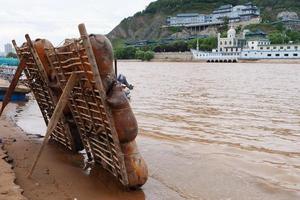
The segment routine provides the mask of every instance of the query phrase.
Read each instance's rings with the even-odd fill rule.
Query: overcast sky
[[[16,39],[18,45],[25,41],[24,35],[28,32],[32,39],[37,38],[48,38],[54,45],[58,45],[64,38],[79,37],[79,33],[77,27],[78,24],[84,22],[89,33],[98,33],[105,34],[107,33],[120,23],[121,20],[126,17],[131,16],[135,13],[144,9],[148,4],[155,0],[0,0],[1,5],[0,14],[0,51],[4,51],[4,44],[11,42],[12,39]]]

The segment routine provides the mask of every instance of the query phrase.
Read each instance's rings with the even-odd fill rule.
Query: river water
[[[144,186],[144,192],[149,199],[168,199],[163,197],[164,189],[157,189],[155,181],[165,186],[170,199],[299,199],[300,187],[300,66],[295,64],[276,64],[244,63],[229,64],[217,63],[187,63],[119,62],[118,71],[127,76],[128,81],[135,86],[131,94],[132,98],[131,103],[139,124],[140,136],[138,140],[140,149],[148,164],[151,178],[150,184]],[[42,133],[45,129],[42,119],[36,104],[30,101],[17,116],[17,124],[27,132]],[[32,127],[33,122],[38,125]]]

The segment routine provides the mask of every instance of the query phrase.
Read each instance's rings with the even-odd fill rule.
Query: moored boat
[[[23,85],[18,85],[15,89],[11,98],[11,101],[26,101],[27,99],[27,98],[26,94],[30,93],[30,89],[27,87]],[[9,87],[9,81],[2,79],[0,79],[0,101],[3,101],[5,94]]]

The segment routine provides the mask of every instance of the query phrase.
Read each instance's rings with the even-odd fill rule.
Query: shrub
[[[117,48],[114,53],[116,58],[119,59],[135,59],[135,57],[137,49],[134,47],[126,47],[124,48]]]
[[[144,54],[144,60],[149,61],[154,58],[154,52],[152,51],[146,51]]]
[[[144,58],[145,52],[141,50],[137,50],[135,56],[135,58],[140,60],[144,60]]]

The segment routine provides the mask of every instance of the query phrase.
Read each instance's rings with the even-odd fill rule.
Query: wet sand
[[[14,160],[13,165],[17,179],[16,184],[21,186],[24,191],[24,196],[31,200],[53,199],[82,199],[86,200],[101,199],[108,200],[121,199],[128,200],[132,199],[137,200],[147,199],[154,200],[193,199],[197,200],[206,199],[299,199],[300,195],[297,191],[288,189],[264,179],[258,174],[254,176],[256,169],[263,170],[271,176],[281,174],[280,170],[274,171],[273,167],[262,163],[244,163],[236,154],[243,155],[247,154],[254,159],[258,154],[254,152],[238,151],[231,147],[219,147],[213,144],[202,144],[191,142],[187,145],[185,140],[180,142],[168,137],[157,137],[141,135],[138,140],[141,152],[149,164],[150,179],[140,191],[125,191],[114,178],[98,167],[94,167],[91,171],[85,170],[82,156],[66,152],[59,146],[49,143],[31,179],[27,179],[26,176],[35,154],[40,146],[43,139],[35,135],[27,135],[11,121],[2,117],[0,122],[1,134],[4,139],[5,148]],[[294,180],[296,185],[298,180]]]
[[[22,193],[22,189],[14,183],[14,182],[16,178],[11,165],[7,162],[10,162],[10,159],[6,153],[7,152],[2,149],[3,147],[1,143],[0,144],[0,199],[11,200],[23,200],[27,199],[20,193]]]
[[[127,75],[130,82],[135,85],[131,103],[138,120],[140,129],[137,141],[141,152],[149,167],[149,180],[140,191],[127,192],[110,175],[96,166],[90,171],[84,169],[82,156],[68,153],[55,144],[49,144],[31,180],[28,180],[25,176],[42,139],[33,135],[27,135],[9,119],[14,118],[19,126],[23,126],[26,132],[43,132],[38,117],[34,103],[30,102],[21,107],[12,104],[0,121],[2,136],[9,138],[17,138],[16,142],[5,144],[9,154],[14,160],[14,169],[17,179],[16,183],[24,189],[24,195],[30,199],[105,199],[143,199],[158,200],[162,199],[227,200],[261,199],[296,200],[300,199],[300,176],[299,125],[300,115],[299,94],[299,81],[300,69],[297,65],[237,64],[233,65],[188,63],[135,63],[125,62],[119,64],[119,70]]]
[[[26,176],[33,161],[34,157],[42,142],[43,138],[36,135],[27,134],[17,127],[15,123],[5,117],[1,117],[0,123],[1,135],[5,148],[13,159],[13,165],[16,178],[16,184],[20,186],[24,191],[24,196],[31,200],[53,199],[82,199],[87,200],[91,199],[117,200],[122,199],[126,200],[135,199],[182,199],[179,194],[156,180],[150,178],[146,186],[143,190],[133,191],[127,191],[109,174],[104,170],[96,166],[89,170],[84,170],[84,159],[82,155],[70,153],[66,151],[59,145],[51,143],[47,145],[35,171],[32,178],[28,179]],[[16,105],[8,105],[7,113],[15,109]],[[148,193],[146,198],[146,192]]]

